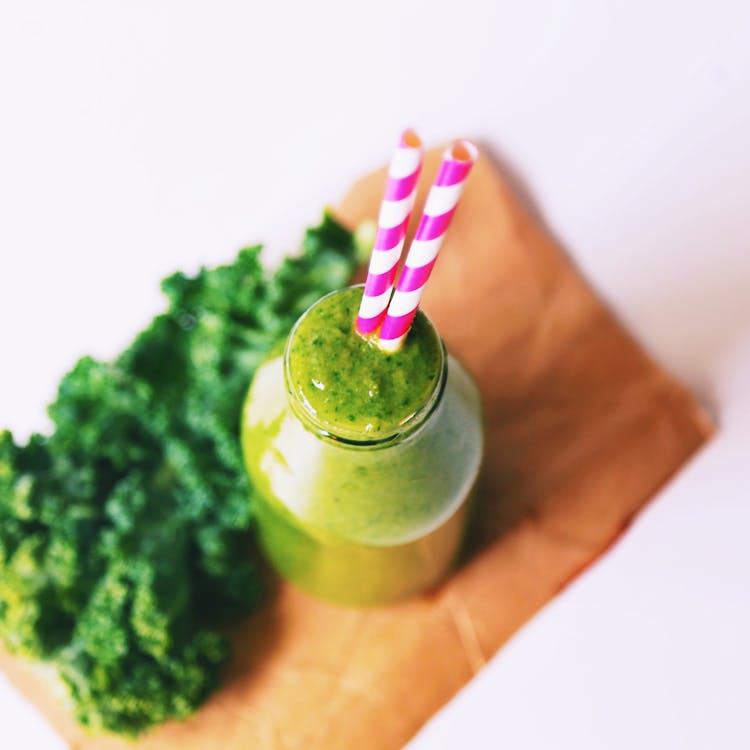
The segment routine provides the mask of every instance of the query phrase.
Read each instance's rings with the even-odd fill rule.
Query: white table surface
[[[431,144],[456,136],[475,136],[496,150],[579,265],[643,342],[720,415],[719,436],[657,498],[618,545],[532,620],[491,663],[409,746],[415,750],[446,748],[747,748],[750,744],[747,709],[750,692],[750,468],[750,5],[745,1],[607,0],[500,2],[491,0],[269,3],[27,1],[0,5],[0,421],[22,436],[46,426],[44,409],[60,376],[82,352],[111,356],[161,307],[157,281],[169,271],[229,259],[240,245],[264,239],[277,248],[290,247],[324,202],[335,202],[352,177],[385,161],[402,126],[415,124]],[[49,750],[63,746],[41,718],[0,678],[1,747]]]

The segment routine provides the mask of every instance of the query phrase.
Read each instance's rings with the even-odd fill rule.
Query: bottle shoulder
[[[373,544],[390,544],[411,541],[430,532],[452,515],[469,494],[475,482],[481,460],[483,440],[478,392],[471,378],[455,360],[449,361],[448,381],[441,401],[422,428],[399,443],[371,450],[332,443],[307,430],[289,408],[283,378],[283,359],[277,358],[265,363],[259,368],[248,395],[243,414],[243,447],[246,463],[255,487],[266,501],[282,506],[302,523],[347,540]]]

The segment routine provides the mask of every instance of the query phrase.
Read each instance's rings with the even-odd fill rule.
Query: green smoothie
[[[461,366],[445,353],[441,340],[427,317],[420,312],[401,352],[386,354],[356,332],[354,323],[363,291],[357,286],[324,297],[301,317],[290,336],[283,353],[260,366],[250,388],[243,415],[242,436],[245,461],[257,493],[258,523],[261,544],[273,564],[284,575],[313,594],[342,604],[367,605],[391,601],[433,587],[449,570],[459,548],[470,498],[481,460],[483,442],[480,404],[476,387]]]
[[[356,332],[354,325],[362,294],[356,287],[323,298],[299,322],[290,340],[286,374],[289,388],[300,400],[312,420],[322,429],[335,435],[350,434],[354,440],[364,435],[369,439],[377,439],[391,434],[409,422],[426,404],[438,386],[442,371],[443,352],[440,338],[424,314],[419,314],[401,351],[388,355],[378,348],[373,337],[363,337]]]

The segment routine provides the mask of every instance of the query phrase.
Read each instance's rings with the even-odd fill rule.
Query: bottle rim
[[[305,317],[319,304],[324,300],[351,288],[363,288],[365,284],[358,284],[329,292],[311,305],[298,319],[288,335],[283,354],[283,371],[285,388],[289,405],[292,412],[307,429],[323,440],[345,447],[371,449],[392,446],[413,435],[423,426],[441,403],[447,380],[448,360],[445,344],[429,317],[420,309],[418,314],[423,316],[440,344],[440,375],[424,402],[421,406],[384,433],[379,434],[376,438],[366,436],[365,432],[361,430],[348,431],[339,429],[318,419],[310,407],[305,405],[305,400],[291,387],[290,357],[291,343],[298,328]],[[385,352],[383,356],[394,356]]]

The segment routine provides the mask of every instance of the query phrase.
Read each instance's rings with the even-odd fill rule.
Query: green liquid
[[[354,287],[324,298],[301,319],[290,342],[288,368],[289,388],[300,400],[318,426],[333,434],[351,436],[355,439],[376,439],[409,421],[427,401],[437,386],[441,374],[442,345],[433,327],[422,312],[418,314],[402,349],[392,354],[385,353],[377,347],[372,337],[363,337],[355,331],[355,321],[362,296],[362,289]]]
[[[428,319],[420,315],[403,351],[386,355],[356,333],[353,326],[362,291],[356,287],[327,297],[309,310],[294,329],[284,357],[276,357],[260,366],[248,395],[243,416],[242,433],[245,461],[258,495],[258,523],[261,545],[278,570],[307,591],[335,602],[362,606],[392,601],[436,585],[450,567],[458,551],[482,451],[481,413],[476,387],[460,365],[448,358],[446,374],[442,344]]]

